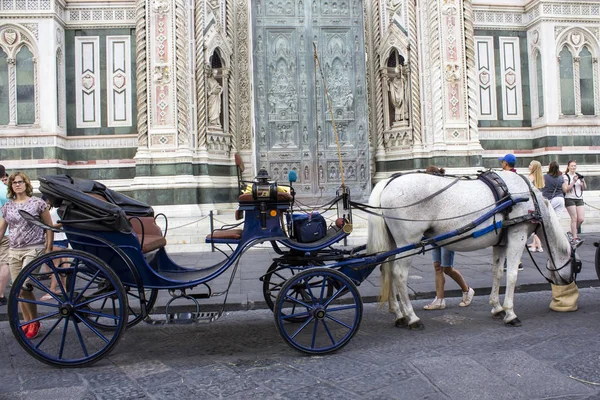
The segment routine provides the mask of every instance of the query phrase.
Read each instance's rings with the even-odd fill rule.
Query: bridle
[[[550,272],[555,272],[558,277],[563,283],[568,284],[570,283],[563,278],[558,272],[562,270],[569,265],[571,265],[571,282],[576,281],[577,274],[581,272],[582,262],[576,258],[576,248],[578,247],[570,243],[570,248],[571,250],[569,259],[560,267],[556,267],[556,263],[553,256],[552,251],[548,251],[549,257],[552,264],[556,268],[550,268],[546,264],[546,270]],[[520,175],[528,185],[535,209],[534,213],[535,213],[538,225],[534,231],[534,234],[541,225],[543,233],[546,238],[548,237],[543,218],[541,218],[541,213],[538,201],[531,184],[526,177]],[[549,283],[553,284],[552,280],[546,277],[541,270],[534,259],[528,247],[527,251],[535,267],[540,273]]]

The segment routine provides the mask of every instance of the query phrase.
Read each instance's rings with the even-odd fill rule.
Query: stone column
[[[16,106],[17,102],[16,81],[16,58],[7,58],[8,69],[9,89],[9,126],[17,126],[17,111]]]
[[[147,58],[149,72],[148,87],[148,150],[175,150],[178,143],[177,137],[176,114],[177,110],[175,84],[175,29],[174,22],[175,0],[152,0],[146,14],[150,22],[147,33],[148,59]]]

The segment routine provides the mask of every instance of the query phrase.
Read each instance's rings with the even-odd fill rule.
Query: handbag
[[[322,239],[326,234],[327,228],[325,218],[317,212],[315,212],[308,214],[295,214],[292,216],[294,236],[298,242],[305,243],[310,243]]]

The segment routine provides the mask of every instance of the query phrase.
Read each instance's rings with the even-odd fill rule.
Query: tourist
[[[529,169],[530,173],[528,176],[529,181],[538,189],[543,189],[545,184],[544,178],[543,177],[541,163],[535,160],[530,161]],[[533,242],[529,246],[529,250],[533,252],[543,252],[542,243],[538,236],[534,233],[532,234]]]
[[[475,291],[467,285],[461,273],[453,267],[454,261],[454,252],[443,247],[437,247],[432,248],[432,257],[435,270],[435,279],[436,297],[432,302],[424,306],[424,310],[436,310],[445,309],[446,305],[444,292],[445,280],[445,275],[447,275],[455,281],[460,287],[462,291],[462,299],[458,306],[465,307],[471,304]],[[428,173],[443,175],[445,172],[444,168],[440,168],[433,166],[429,166],[426,171]]]
[[[568,162],[568,166],[563,177],[563,182],[562,189],[565,194],[565,205],[571,219],[570,228],[570,239],[574,244],[578,244],[580,240],[578,236],[578,232],[584,220],[585,214],[583,196],[583,192],[587,187],[583,175],[576,172],[577,166],[576,161],[572,160]]]
[[[553,161],[549,164],[548,171],[544,176],[544,187],[542,191],[542,195],[549,200],[551,205],[558,216],[565,210],[565,197],[562,187],[564,180],[559,165],[556,161]]]
[[[53,232],[49,231],[45,234],[43,229],[35,225],[28,223],[18,212],[22,210],[40,219],[47,225],[51,225],[52,221],[46,203],[41,199],[33,196],[33,188],[27,175],[22,172],[15,172],[9,176],[7,193],[9,200],[1,209],[3,219],[0,219],[0,240],[4,237],[7,227],[10,227],[9,246],[9,262],[10,274],[14,284],[21,270],[34,259],[45,251],[51,251],[53,240]],[[30,321],[37,318],[37,306],[31,303],[19,302],[24,322]],[[38,336],[41,325],[39,321],[21,326],[28,340]],[[24,285],[19,293],[19,297],[32,301],[36,300],[31,285]]]

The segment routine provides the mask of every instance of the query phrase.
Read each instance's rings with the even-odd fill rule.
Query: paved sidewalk
[[[244,254],[231,284],[226,304],[226,310],[241,310],[266,308],[263,292],[263,283],[260,279],[266,272],[276,254],[268,244],[263,244],[248,251]],[[477,296],[489,294],[492,282],[491,269],[491,248],[467,253],[456,253],[455,266],[463,275],[466,281],[475,291]],[[435,296],[434,270],[429,253],[414,256],[409,276],[409,288],[414,299],[429,299]],[[600,241],[600,233],[587,233],[580,236],[586,240],[578,251],[583,263],[582,271],[578,278],[579,288],[600,286],[596,273],[594,260],[596,248],[592,245],[596,241]],[[519,272],[516,293],[544,290],[549,290],[550,286],[535,268],[526,251],[523,257],[524,270]],[[169,254],[178,264],[186,266],[205,267],[223,258],[222,254],[217,252]],[[378,268],[358,287],[364,302],[376,302],[380,286],[380,273]],[[448,307],[460,303],[461,291],[452,279],[446,278],[446,295]],[[233,267],[210,283],[213,293],[225,291],[230,280]],[[223,295],[199,301],[203,311],[216,311],[225,299]],[[167,291],[160,291],[154,313],[162,313],[165,305],[171,298]],[[547,258],[547,253],[532,253],[540,268],[544,268]],[[171,304],[176,308],[193,305],[179,298]],[[0,320],[6,320],[6,306],[0,306]],[[353,242],[358,244],[367,242],[365,237],[353,237]],[[207,290],[203,285],[191,291],[196,294]]]
[[[260,277],[264,275],[276,254],[271,247],[266,244],[259,249],[250,250],[244,255],[234,279],[227,302],[229,309],[250,309],[265,308],[265,304]],[[455,266],[463,275],[467,283],[476,291],[476,295],[489,294],[492,282],[491,267],[492,248],[472,252],[456,253]],[[409,288],[414,299],[434,298],[435,294],[435,283],[434,270],[431,259],[431,253],[414,256],[409,276]],[[600,240],[600,233],[590,233],[580,235],[586,242],[577,250],[583,264],[582,272],[578,277],[578,287],[600,286],[600,282],[595,270],[595,248],[592,243]],[[550,286],[535,267],[526,251],[522,259],[524,269],[519,271],[517,292],[549,290]],[[380,273],[378,267],[358,288],[365,302],[376,302],[380,287]],[[206,260],[219,253],[181,253],[173,256],[177,262],[189,266],[199,266],[206,265]],[[446,278],[446,298],[459,297],[463,294],[453,280]],[[225,290],[231,274],[226,272],[223,277],[215,279],[213,291]],[[548,253],[532,253],[539,267],[545,268]],[[222,302],[217,298],[213,298],[210,303]],[[461,299],[449,300],[458,304]],[[357,243],[361,243],[360,238],[353,238]],[[362,238],[362,243],[366,243],[366,238]]]

